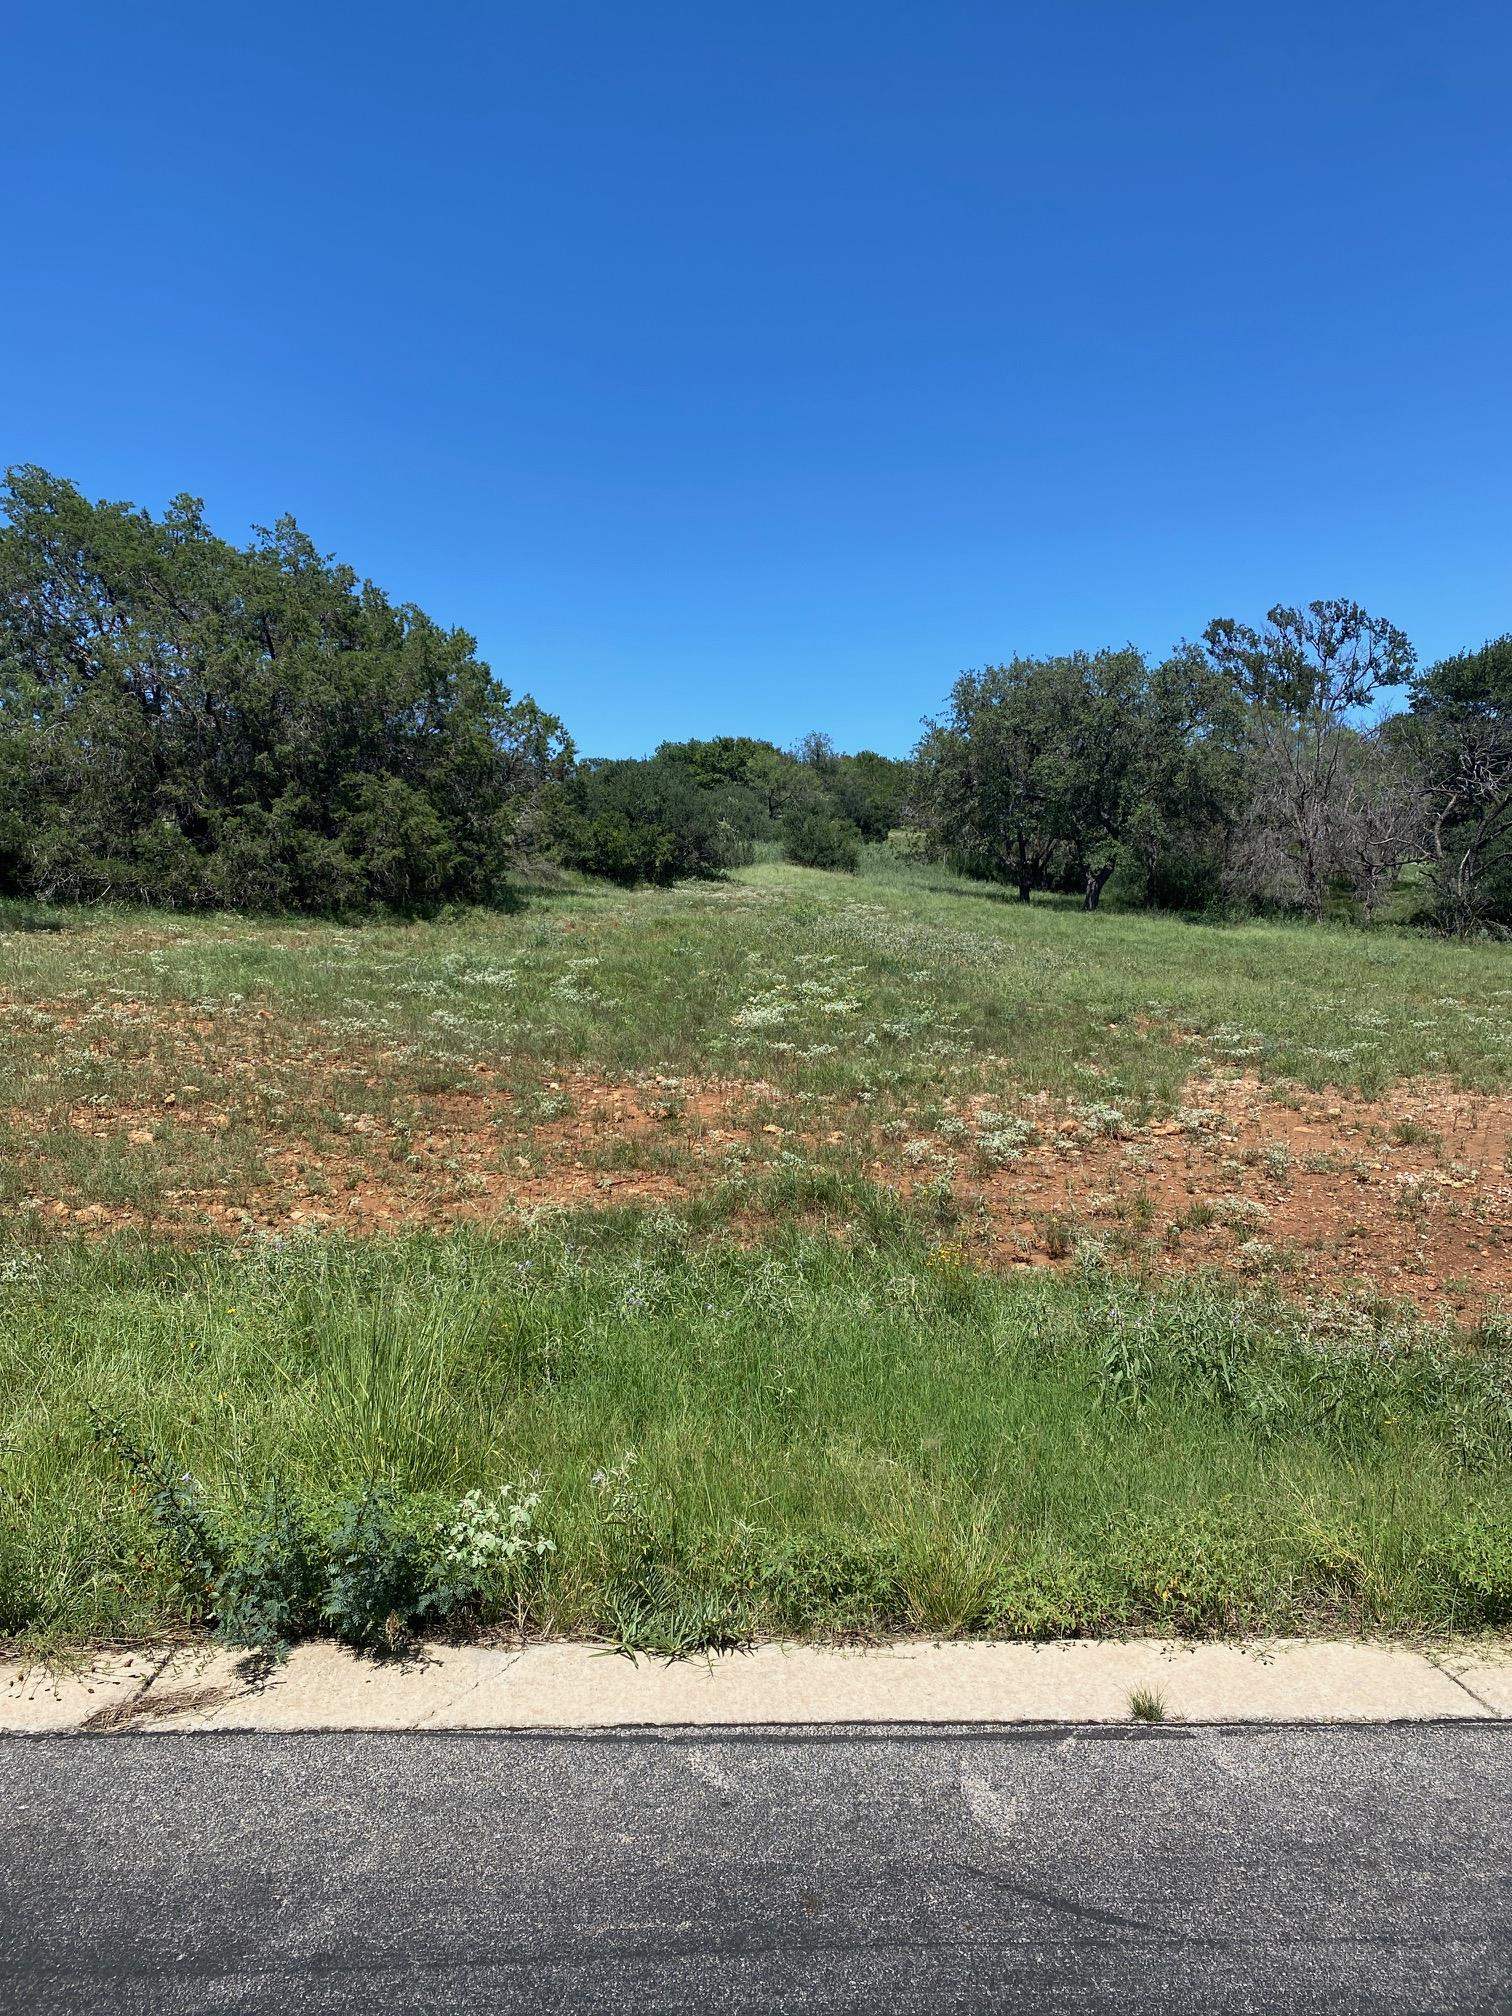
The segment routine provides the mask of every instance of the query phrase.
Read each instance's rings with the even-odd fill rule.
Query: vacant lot
[[[883,865],[863,881],[777,867],[670,893],[556,892],[513,916],[364,931],[242,923],[74,917],[0,937],[5,1208],[18,1228],[139,1229],[192,1238],[323,1227],[355,1232],[505,1221],[562,1205],[718,1200],[726,1217],[787,1215],[794,1189],[822,1172],[863,1178],[957,1207],[974,1257],[997,1266],[1063,1261],[1088,1240],[1149,1271],[1201,1263],[1289,1278],[1301,1294],[1365,1285],[1434,1312],[1480,1312],[1512,1288],[1512,960],[1505,951],[1338,929],[1206,926],[1009,905],[992,889]]]
[[[860,879],[775,867],[673,892],[536,891],[518,913],[369,929],[80,913],[13,913],[0,923],[0,1392],[0,1628],[33,1639],[172,1630],[215,1609],[143,1484],[142,1457],[192,1479],[220,1535],[253,1530],[270,1493],[286,1496],[318,1547],[375,1482],[419,1531],[470,1489],[535,1488],[531,1566],[460,1606],[467,1618],[678,1645],[768,1629],[1067,1630],[1120,1622],[1474,1624],[1512,1613],[1512,1346],[1512,959],[1404,934],[1077,915],[873,855]]]

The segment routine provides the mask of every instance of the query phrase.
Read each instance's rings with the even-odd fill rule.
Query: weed
[[[1207,1208],[1211,1213],[1211,1222],[1220,1223],[1235,1233],[1254,1233],[1268,1226],[1271,1216],[1270,1210],[1258,1200],[1237,1193],[1219,1195],[1210,1200]]]
[[[518,1598],[556,1543],[536,1530],[541,1493],[507,1484],[491,1496],[474,1489],[461,1500],[454,1518],[443,1527],[435,1562],[418,1607],[420,1613],[447,1621],[467,1612],[484,1618],[500,1614],[512,1598]]]
[[[1098,1381],[1105,1396],[1116,1405],[1137,1409],[1142,1406],[1148,1396],[1153,1369],[1153,1360],[1146,1340],[1124,1322],[1121,1310],[1116,1306],[1110,1311],[1111,1325],[1099,1354]]]
[[[1176,1119],[1185,1132],[1196,1138],[1215,1133],[1222,1128],[1222,1114],[1215,1109],[1182,1105],[1178,1108]]]
[[[1402,1146],[1425,1146],[1436,1152],[1442,1151],[1443,1137],[1439,1132],[1411,1118],[1403,1118],[1394,1122],[1390,1131],[1392,1140]]]
[[[172,1561],[192,1612],[205,1612],[213,1603],[223,1552],[206,1515],[201,1488],[189,1471],[180,1471],[135,1439],[120,1422],[106,1418],[91,1407],[89,1413],[96,1435],[113,1450],[144,1495],[148,1517]]]
[[[279,1478],[270,1478],[256,1513],[234,1544],[222,1544],[223,1561],[215,1588],[216,1635],[228,1644],[243,1647],[267,1660],[282,1660],[292,1644],[313,1630],[320,1592],[320,1563],[316,1542],[303,1515]]]
[[[406,1646],[425,1607],[426,1565],[411,1511],[390,1488],[375,1484],[347,1505],[328,1544],[328,1562],[320,1611],[335,1636],[356,1648],[393,1652]]]
[[[1078,1235],[1073,1221],[1060,1217],[1051,1217],[1044,1225],[1042,1237],[1044,1248],[1049,1257],[1056,1260],[1068,1258],[1075,1251]]]
[[[1163,1695],[1157,1690],[1138,1688],[1131,1693],[1129,1701],[1129,1712],[1134,1721],[1147,1724],[1161,1724],[1167,1720],[1167,1709]]]

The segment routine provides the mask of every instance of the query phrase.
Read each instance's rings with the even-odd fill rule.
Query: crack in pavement
[[[433,1722],[433,1718],[481,1689],[486,1680],[505,1677],[520,1661],[523,1647],[503,1656],[501,1665],[482,1668],[480,1656],[479,1666],[470,1682],[449,1695],[407,1726],[414,1729],[420,1729]]]

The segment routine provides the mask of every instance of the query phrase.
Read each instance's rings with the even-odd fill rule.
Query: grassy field
[[[1110,1628],[1478,1628],[1512,1621],[1511,963],[1505,950],[1329,927],[1214,925],[1032,905],[873,849],[858,879],[762,864],[723,884],[629,893],[572,885],[533,891],[518,912],[375,928],[36,910],[0,916],[0,1631],[31,1645],[168,1634],[213,1623],[258,1645],[320,1627],[373,1643],[423,1629],[567,1631],[674,1650],[774,1631],[1052,1633]]]

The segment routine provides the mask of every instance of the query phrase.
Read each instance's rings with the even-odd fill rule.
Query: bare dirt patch
[[[1178,1116],[1138,1125],[1108,1105],[974,1099],[947,1129],[914,1136],[907,1115],[783,1094],[765,1082],[642,1077],[623,1081],[506,1058],[442,1072],[398,1047],[363,1047],[317,1025],[301,1029],[250,1004],[233,1015],[123,999],[81,1018],[75,1003],[37,1003],[25,1011],[32,1030],[84,1042],[118,1069],[114,1091],[8,1114],[19,1204],[48,1227],[104,1232],[133,1226],[165,1236],[229,1236],[325,1229],[391,1233],[571,1208],[675,1202],[785,1159],[854,1169],[904,1193],[944,1184],[965,1217],[967,1251],[984,1265],[1029,1267],[1064,1264],[1090,1251],[1153,1274],[1211,1264],[1250,1277],[1278,1276],[1305,1295],[1360,1282],[1426,1309],[1472,1314],[1512,1298],[1512,1093],[1463,1093],[1444,1083],[1403,1083],[1374,1101],[1236,1074],[1189,1081]]]
[[[688,1084],[669,1077],[613,1084],[586,1072],[539,1080],[523,1098],[517,1082],[480,1065],[469,1089],[386,1096],[381,1111],[357,1110],[361,1091],[383,1088],[383,1072],[337,1087],[343,1111],[332,1106],[320,1134],[265,1123],[257,1129],[255,1181],[196,1186],[175,1180],[173,1144],[226,1132],[232,1119],[217,1099],[132,1098],[72,1107],[65,1116],[69,1129],[90,1140],[165,1151],[161,1183],[147,1200],[115,1203],[34,1192],[24,1200],[46,1220],[102,1230],[150,1226],[161,1232],[274,1232],[305,1228],[396,1231],[585,1205],[673,1201],[729,1171],[729,1153],[759,1128],[745,1109],[775,1093],[762,1084]],[[306,1055],[307,1093],[321,1063]]]
[[[1512,1293],[1512,1098],[1423,1083],[1398,1087],[1376,1101],[1276,1087],[1246,1076],[1191,1082],[1181,1116],[1138,1129],[1031,1106],[1034,1137],[1007,1168],[952,1172],[954,1194],[977,1213],[980,1240],[1000,1264],[1045,1265],[1093,1245],[1114,1260],[1136,1260],[1157,1270],[1215,1264],[1251,1276],[1276,1274],[1308,1292],[1360,1281],[1421,1306],[1471,1312]]]

